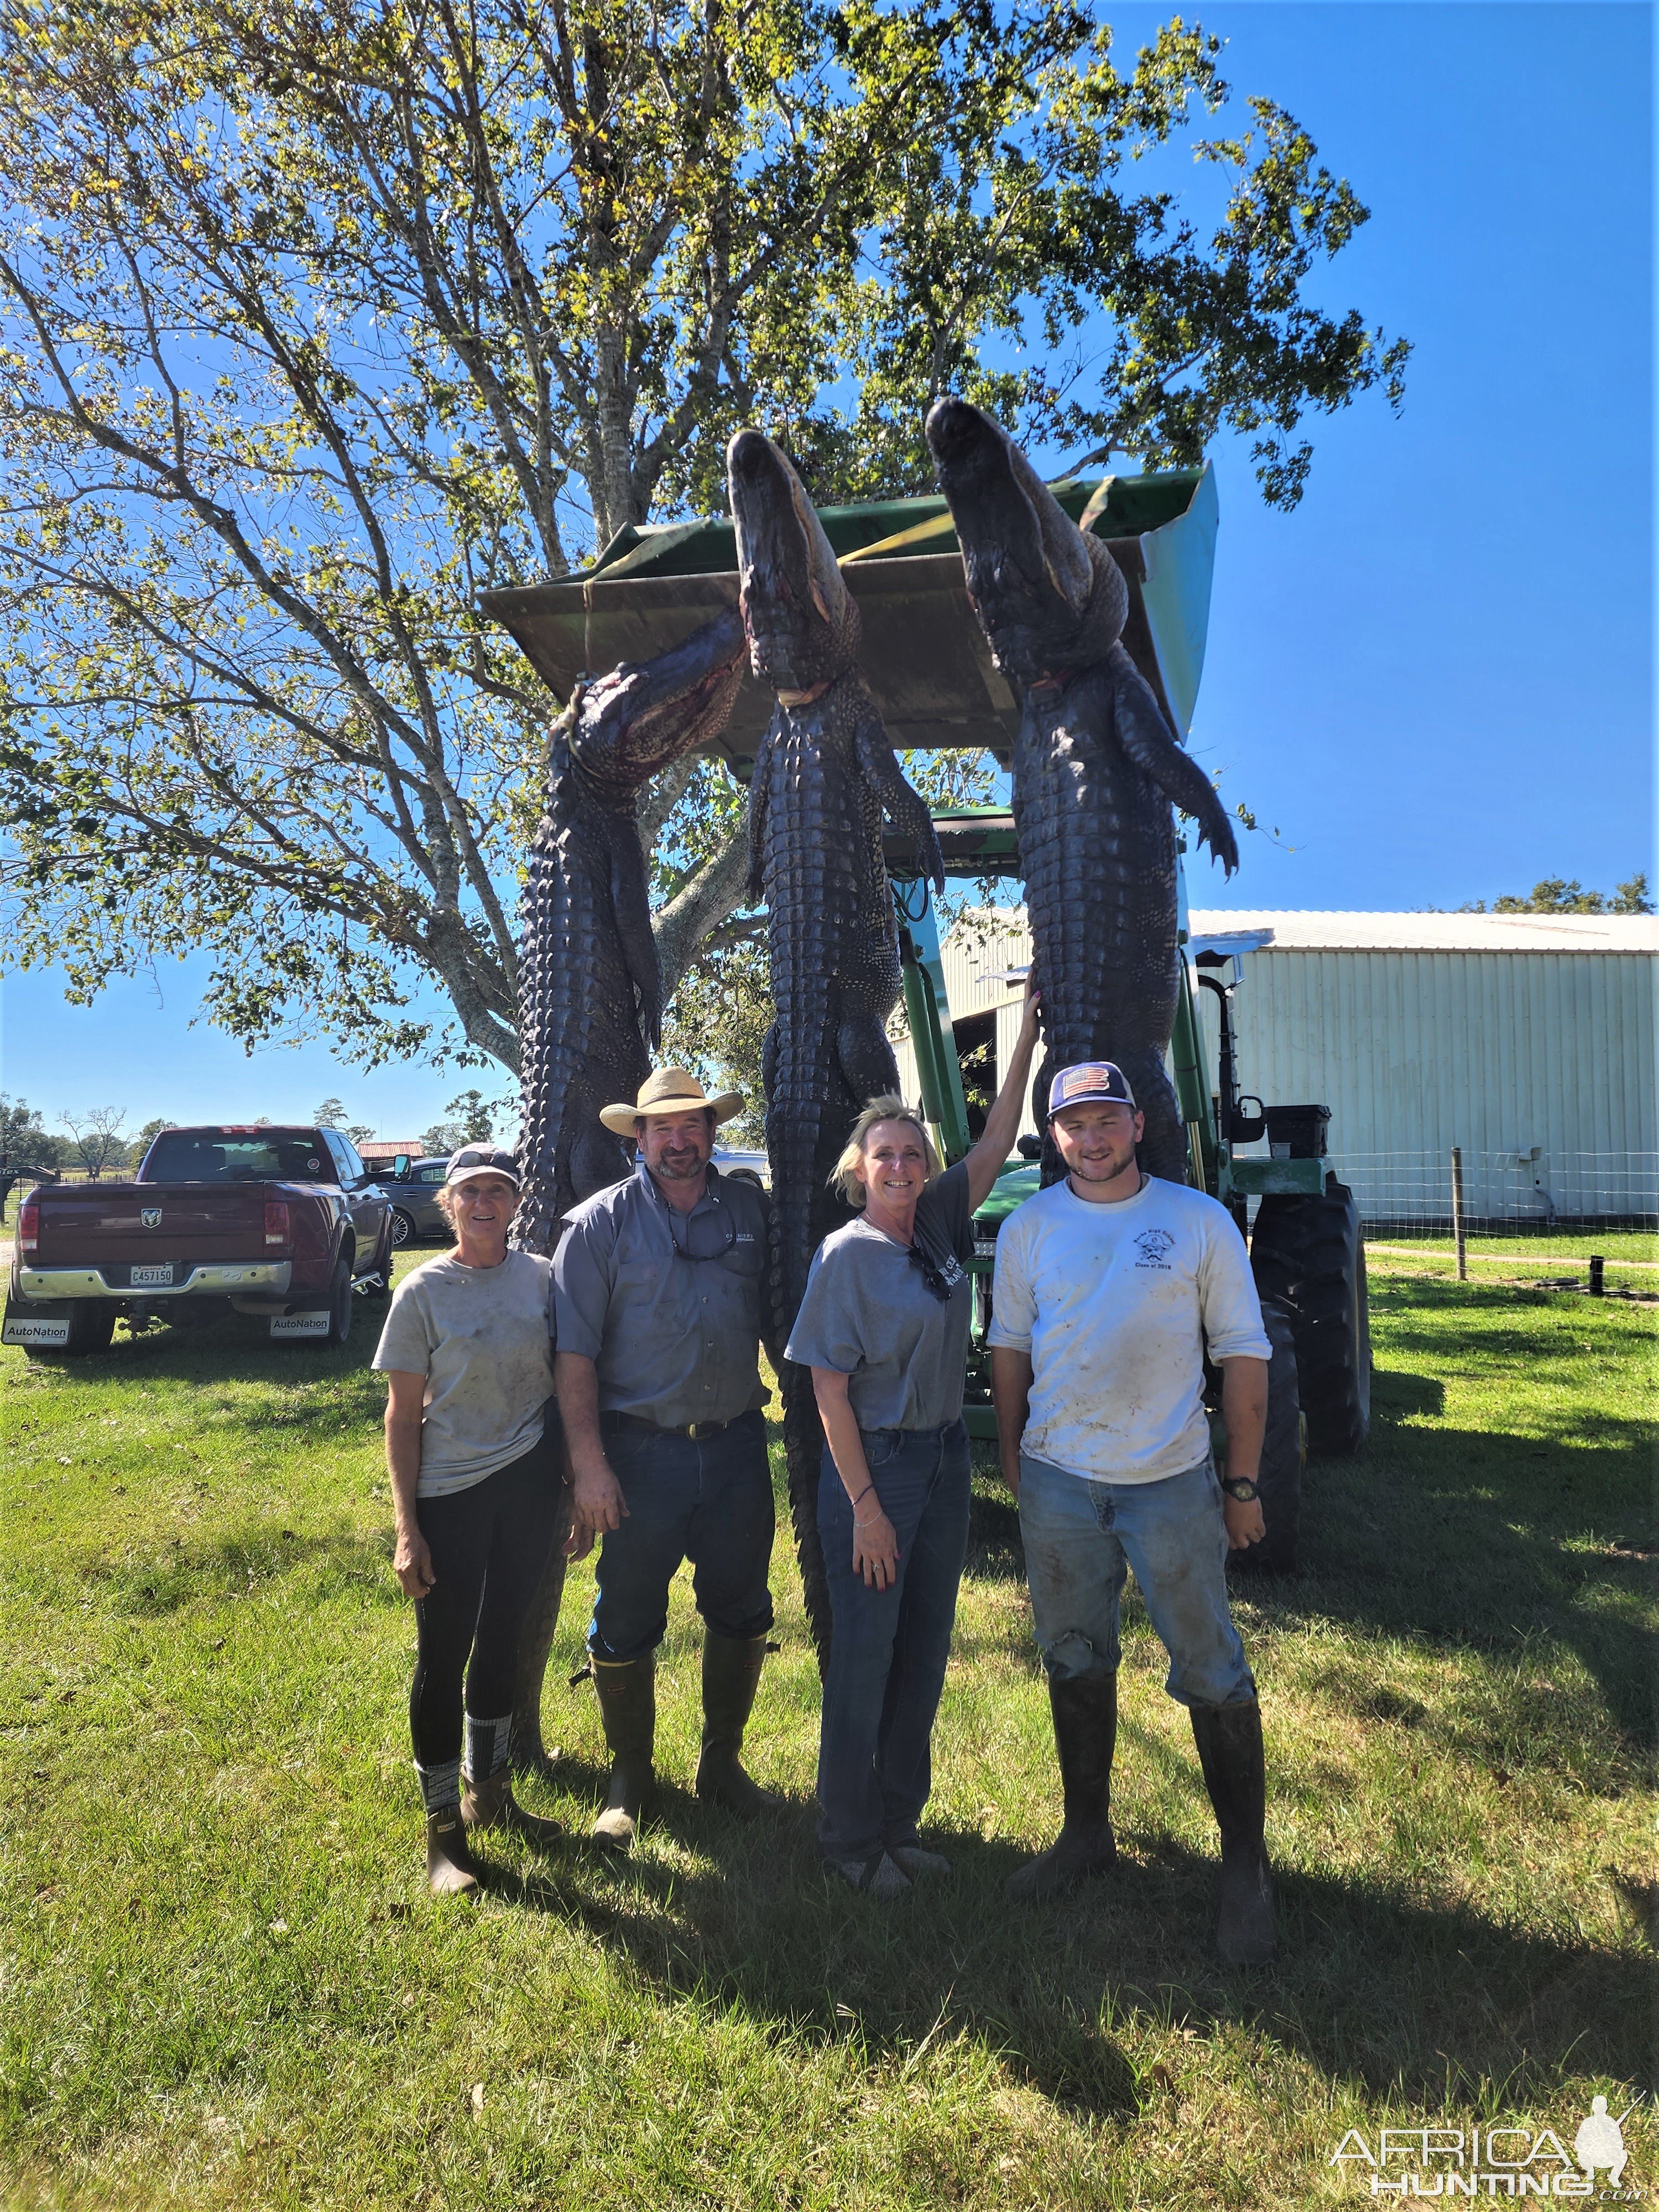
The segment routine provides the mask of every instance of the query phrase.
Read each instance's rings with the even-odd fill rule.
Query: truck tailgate
[[[264,1184],[121,1184],[40,1188],[36,1194],[40,1212],[39,1245],[29,1263],[44,1267],[173,1261],[253,1260],[265,1257],[264,1210],[270,1187]]]

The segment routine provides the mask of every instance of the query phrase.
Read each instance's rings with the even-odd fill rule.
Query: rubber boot
[[[427,1815],[427,1875],[429,1890],[435,1895],[461,1895],[475,1893],[479,1887],[479,1873],[468,1848],[466,1830],[459,1805],[453,1803]]]
[[[610,1848],[627,1851],[635,1838],[641,1809],[652,1790],[654,1731],[654,1654],[624,1662],[603,1662],[594,1656],[592,1665],[605,1737],[613,1761],[606,1805],[592,1828],[593,1838]]]
[[[518,1805],[513,1791],[511,1769],[505,1766],[483,1782],[465,1781],[461,1804],[462,1819],[467,1828],[482,1830],[499,1826],[516,1834],[538,1851],[548,1851],[561,1837],[562,1831],[557,1821],[531,1814]]]
[[[738,1754],[756,1693],[766,1647],[766,1637],[737,1639],[708,1632],[705,1636],[702,1674],[703,1729],[695,1787],[699,1798],[720,1805],[743,1820],[750,1820],[780,1804],[778,1796],[757,1784],[740,1765]]]
[[[1006,1891],[1012,1899],[1029,1899],[1057,1896],[1086,1876],[1115,1863],[1115,1845],[1109,1822],[1110,1785],[1117,1720],[1117,1684],[1115,1671],[1091,1676],[1049,1679],[1050,1705],[1063,1790],[1064,1821],[1056,1842],[1009,1879]]]
[[[1265,1845],[1265,1768],[1259,1703],[1254,1700],[1222,1705],[1194,1705],[1191,1709],[1192,1728],[1208,1793],[1217,1817],[1222,1847],[1221,1899],[1217,1941],[1221,1958],[1229,1964],[1262,1964],[1272,1958],[1276,1942],[1273,1891]]]

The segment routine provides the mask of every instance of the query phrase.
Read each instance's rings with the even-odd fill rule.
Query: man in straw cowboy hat
[[[619,1850],[630,1846],[653,1778],[655,1650],[666,1629],[668,1583],[684,1558],[693,1561],[695,1602],[704,1620],[703,1724],[696,1792],[747,1819],[775,1801],[746,1775],[738,1758],[774,1615],[767,1577],[775,1519],[764,1438],[757,1346],[775,1338],[768,1302],[768,1200],[754,1184],[721,1177],[711,1161],[715,1128],[743,1108],[736,1092],[709,1098],[690,1073],[671,1066],[651,1074],[634,1100],[602,1109],[604,1125],[639,1146],[637,1172],[575,1207],[554,1261],[557,1393],[574,1475],[573,1556],[583,1557],[599,1538],[598,1595],[587,1639],[613,1771],[595,1838]]]

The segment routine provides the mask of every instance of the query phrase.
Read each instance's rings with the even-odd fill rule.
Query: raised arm
[[[1033,970],[1027,981],[1023,1019],[1004,1079],[988,1117],[982,1136],[966,1157],[971,1209],[977,1209],[988,1197],[1013,1148],[1030,1079],[1031,1064],[1039,1034],[1039,999]]]

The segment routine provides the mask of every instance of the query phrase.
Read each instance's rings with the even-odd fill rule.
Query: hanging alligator
[[[522,902],[520,976],[522,1194],[513,1241],[531,1252],[550,1253],[564,1212],[631,1170],[633,1148],[603,1128],[599,1106],[638,1094],[660,1036],[660,982],[636,812],[641,789],[662,769],[720,735],[742,683],[747,642],[741,615],[732,607],[657,658],[577,686],[551,734],[542,817],[531,851]],[[558,1617],[566,1563],[557,1545],[526,1622],[510,1738],[515,1766],[545,1765],[539,1717],[543,1682]]]
[[[1048,1049],[1033,1091],[1039,1123],[1053,1070],[1085,1060],[1109,1058],[1121,1066],[1146,1117],[1139,1161],[1150,1174],[1183,1182],[1187,1146],[1178,1104],[1165,1068],[1178,989],[1176,847],[1170,803],[1194,819],[1200,836],[1231,874],[1238,865],[1236,839],[1212,786],[1175,738],[1153,692],[1120,640],[1128,611],[1127,586],[1107,545],[1072,522],[1022,453],[994,421],[963,400],[943,398],[928,414],[927,435],[962,548],[968,591],[997,665],[1023,700],[1012,761],[1012,799]],[[1044,1181],[1060,1172],[1051,1146],[1045,1147]]]
[[[882,817],[912,838],[941,890],[944,868],[927,805],[903,779],[878,714],[856,666],[861,622],[805,489],[781,451],[757,432],[743,430],[728,447],[728,478],[737,540],[742,611],[754,673],[775,690],[779,704],[763,741],[750,786],[750,898],[767,903],[775,1018],[763,1055],[772,1193],[771,1289],[781,1333],[793,1322],[817,1243],[848,1217],[828,1182],[852,1121],[869,1097],[897,1090],[897,1068],[884,1025],[899,994],[900,969],[892,901],[882,853]],[[791,1505],[808,1613],[821,1661],[827,1656],[830,1619],[815,1512],[823,1438],[808,1373],[786,1362],[781,1378]]]

